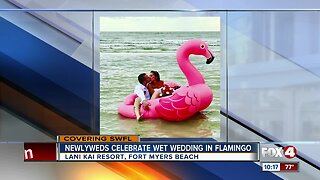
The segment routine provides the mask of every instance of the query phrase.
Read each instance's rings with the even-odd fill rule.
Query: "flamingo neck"
[[[183,48],[180,48],[177,53],[177,61],[179,66],[181,70],[184,74],[188,82],[189,86],[195,85],[198,84],[205,84],[205,81],[202,75],[196,67],[190,62],[189,58],[190,54],[187,49]]]

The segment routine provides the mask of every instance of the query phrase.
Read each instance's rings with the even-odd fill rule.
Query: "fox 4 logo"
[[[261,153],[263,157],[281,157],[285,156],[285,157],[290,159],[295,157],[297,152],[295,147],[293,146],[286,146],[285,148],[279,147],[272,148],[264,147],[261,148]]]

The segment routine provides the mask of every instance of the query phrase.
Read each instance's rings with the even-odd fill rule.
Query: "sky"
[[[220,17],[100,17],[100,31],[131,31],[138,32],[145,31],[162,31],[160,32],[169,31],[220,31]]]

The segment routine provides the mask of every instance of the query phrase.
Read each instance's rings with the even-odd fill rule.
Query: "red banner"
[[[56,161],[56,143],[24,143],[24,161]]]
[[[298,171],[299,164],[297,163],[280,163],[280,171]]]

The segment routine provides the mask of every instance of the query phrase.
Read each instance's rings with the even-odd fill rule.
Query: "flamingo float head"
[[[208,44],[203,41],[199,39],[192,39],[183,43],[177,51],[177,55],[176,58],[179,66],[181,70],[185,75],[187,79],[190,86],[192,85],[199,84],[205,84],[205,81],[202,74],[198,71],[196,67],[190,62],[189,57],[191,54],[196,55],[201,55],[207,58],[206,64],[210,64],[214,59],[214,54],[208,48]]]
[[[194,54],[195,55],[200,55],[205,56],[207,60],[206,63],[206,64],[210,64],[214,59],[215,57],[213,53],[209,49],[207,43],[199,39],[194,39],[187,41],[183,43],[178,51],[185,51],[183,52],[187,54],[186,55]]]

